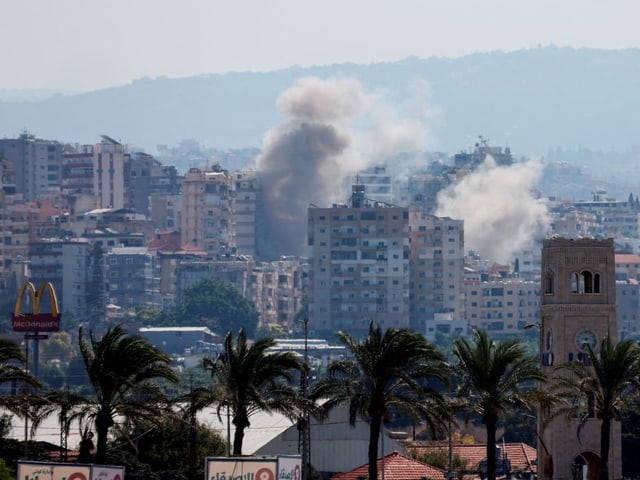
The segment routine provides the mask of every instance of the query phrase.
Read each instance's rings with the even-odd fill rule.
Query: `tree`
[[[340,404],[348,403],[350,424],[355,425],[357,417],[369,421],[368,474],[370,479],[377,479],[378,444],[383,420],[394,410],[399,414],[405,414],[414,419],[421,418],[425,420],[433,432],[446,430],[449,411],[445,398],[436,387],[447,385],[449,370],[441,353],[420,334],[406,329],[389,329],[384,332],[372,323],[367,337],[358,342],[346,332],[338,332],[337,336],[354,358],[334,361],[330,364],[328,377],[320,380],[313,386],[311,398],[325,399],[323,405],[328,410]]]
[[[227,333],[222,351],[215,360],[204,358],[204,367],[210,371],[214,385],[213,393],[218,402],[218,416],[221,417],[221,407],[227,407],[231,410],[232,422],[235,427],[233,443],[233,455],[241,455],[245,428],[250,426],[249,417],[257,411],[276,412],[283,414],[292,420],[296,420],[311,407],[308,401],[300,396],[299,389],[290,385],[295,373],[300,372],[306,367],[293,352],[267,352],[277,343],[271,338],[263,338],[249,345],[245,331],[240,329],[234,344],[232,332]]]
[[[126,467],[127,474],[139,475],[144,472],[143,479],[179,479],[192,480],[204,477],[205,458],[209,456],[223,456],[226,452],[226,443],[219,433],[198,422],[193,426],[186,422],[177,415],[168,415],[153,421],[142,420],[135,425],[121,430],[110,444],[109,461]],[[191,453],[189,439],[195,427],[197,434],[198,442],[194,461]]]
[[[193,286],[183,290],[181,294],[182,300],[170,310],[167,320],[172,324],[181,325],[188,321],[191,326],[195,322],[208,326],[212,331],[225,332],[236,329],[242,328],[249,337],[254,337],[258,323],[259,315],[254,305],[240,294],[240,293],[232,284],[211,278],[202,280]]]
[[[496,480],[496,432],[499,419],[506,412],[514,408],[534,409],[542,394],[533,387],[534,381],[545,381],[546,378],[539,369],[537,357],[526,353],[526,349],[523,343],[516,339],[511,339],[498,343],[491,341],[486,331],[476,330],[471,341],[465,338],[456,339],[453,344],[453,355],[457,362],[453,369],[460,383],[458,387],[458,399],[467,413],[467,420],[474,415],[478,415],[486,429],[487,437],[487,480]]]
[[[614,344],[610,336],[605,336],[599,346],[599,351],[594,350],[589,344],[585,344],[588,361],[568,363],[559,367],[561,374],[556,379],[562,395],[576,401],[569,402],[568,406],[560,411],[579,419],[578,434],[592,413],[601,420],[600,435],[600,465],[599,480],[609,480],[608,467],[610,444],[611,421],[621,419],[621,413],[625,405],[624,398],[640,388],[640,347],[630,338]]]
[[[39,382],[34,376],[24,370],[25,357],[19,345],[9,339],[0,338],[0,385],[20,383],[32,387],[39,387]],[[12,398],[4,395],[0,395],[0,406],[5,407],[11,410],[14,405]]]
[[[114,415],[121,415],[127,418],[138,416],[145,418],[156,418],[160,413],[160,407],[166,399],[155,382],[160,379],[177,382],[177,376],[170,366],[171,358],[141,337],[128,334],[120,324],[108,329],[100,340],[89,332],[89,341],[84,339],[82,326],[79,331],[79,348],[95,397],[87,400],[87,409],[85,413],[95,426],[97,435],[96,456],[96,463],[104,463],[105,459],[108,433],[114,422]]]

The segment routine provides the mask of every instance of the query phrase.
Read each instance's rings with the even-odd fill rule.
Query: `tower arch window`
[[[553,271],[550,270],[546,272],[544,280],[544,293],[547,294],[553,294],[554,292],[554,280]]]
[[[600,294],[600,273],[594,273],[588,270],[583,270],[579,272],[575,272],[571,274],[571,292],[575,293]]]

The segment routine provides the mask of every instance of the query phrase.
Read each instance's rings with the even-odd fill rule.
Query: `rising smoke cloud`
[[[269,131],[265,137],[262,154],[257,158],[256,167],[262,182],[263,199],[259,213],[260,247],[259,256],[263,259],[275,259],[282,255],[306,255],[307,209],[311,203],[325,208],[333,203],[344,203],[348,196],[349,178],[358,171],[404,149],[421,147],[425,131],[418,125],[425,118],[415,115],[402,122],[398,121],[391,102],[387,102],[383,92],[366,93],[360,81],[348,78],[321,79],[310,77],[299,80],[278,98],[277,106],[287,121]]]
[[[263,197],[259,228],[262,232],[260,239],[260,257],[271,260],[282,254],[293,255],[304,255],[306,232],[306,212],[310,203],[333,201],[336,195],[334,182],[344,176],[345,172],[358,167],[352,164],[349,150],[352,141],[344,127],[344,123],[361,113],[366,108],[367,100],[360,84],[356,80],[304,78],[300,80],[278,98],[277,105],[281,113],[288,118],[288,122],[271,130],[266,135],[263,151],[257,160],[257,170],[261,177]]]
[[[488,156],[482,166],[453,185],[439,193],[436,216],[446,216],[464,220],[465,238],[465,248],[475,250],[485,259],[505,263],[513,262],[515,254],[530,243],[538,235],[545,230],[549,222],[546,205],[531,194],[544,169],[541,161],[533,160],[508,166],[496,166],[492,157]]]

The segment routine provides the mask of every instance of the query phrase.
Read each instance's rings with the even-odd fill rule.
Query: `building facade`
[[[442,319],[449,319],[453,322],[465,318],[464,285],[464,221],[430,215],[412,209],[409,214],[410,270],[410,324],[413,329],[426,334],[432,339],[436,330],[436,318],[440,319],[438,328],[443,332],[448,329],[451,334],[451,327],[446,328],[447,323],[442,323]]]
[[[328,337],[338,330],[345,330],[355,335],[367,334],[371,322],[380,325],[382,329],[409,327],[409,212],[407,208],[372,202],[365,200],[363,185],[355,185],[350,206],[335,205],[331,208],[310,207],[308,212],[309,284],[309,329],[316,335]]]

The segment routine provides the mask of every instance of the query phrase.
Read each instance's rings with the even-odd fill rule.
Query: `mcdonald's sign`
[[[52,332],[59,331],[61,318],[61,314],[59,313],[57,297],[53,285],[49,282],[44,282],[37,290],[32,282],[26,282],[20,288],[12,317],[13,330],[17,332]],[[51,311],[50,313],[41,312],[42,299],[45,293],[45,290],[49,292]],[[29,292],[33,311],[29,313],[23,313],[22,311],[25,292]]]

